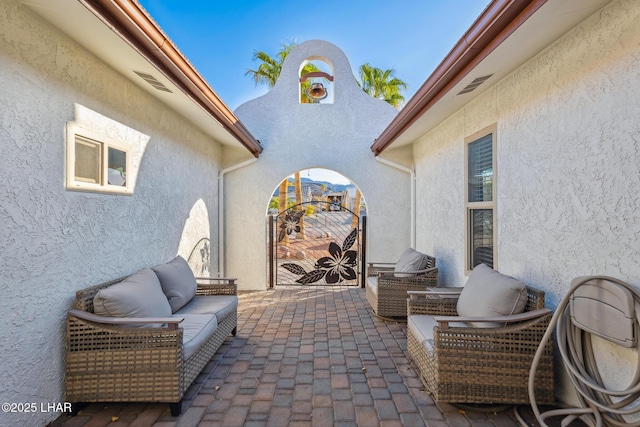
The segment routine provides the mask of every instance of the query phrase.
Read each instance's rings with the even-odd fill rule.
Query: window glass
[[[496,260],[495,243],[496,239],[495,214],[496,204],[495,197],[495,159],[494,155],[495,149],[495,136],[496,130],[495,126],[491,126],[465,139],[466,147],[466,174],[465,178],[466,194],[466,267],[468,272],[479,264],[483,263],[492,268],[496,268]]]
[[[483,263],[492,268],[493,268],[493,209],[470,209],[471,243],[471,268]]]
[[[76,159],[75,164],[75,180],[83,182],[100,184],[101,180],[101,157],[102,145],[99,143],[83,137],[77,137],[75,141],[75,155]]]
[[[126,158],[127,152],[110,147],[108,149],[108,185],[126,186]]]
[[[469,166],[468,171],[468,202],[489,202],[493,200],[493,160],[492,135],[490,134],[473,142],[468,144],[468,162]]]

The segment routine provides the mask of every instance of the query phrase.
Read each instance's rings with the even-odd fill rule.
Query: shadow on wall
[[[200,198],[193,206],[183,228],[177,254],[185,258],[192,269],[196,277],[209,277],[211,274],[211,256],[210,225],[208,211],[206,203]]]

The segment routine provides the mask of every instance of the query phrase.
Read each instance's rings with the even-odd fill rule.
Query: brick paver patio
[[[448,404],[436,404],[424,390],[406,355],[406,325],[386,322],[372,316],[363,289],[348,287],[298,287],[290,286],[267,291],[241,293],[237,337],[229,337],[185,396],[182,416],[171,418],[167,404],[90,404],[75,417],[61,417],[51,425],[58,427],[131,427],[296,426],[415,426],[444,427],[487,426],[508,427],[517,425],[511,412],[489,413],[462,411]]]

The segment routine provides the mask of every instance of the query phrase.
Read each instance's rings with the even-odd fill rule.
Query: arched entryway
[[[362,286],[366,260],[366,204],[358,187],[344,176],[325,169],[306,169],[288,177],[274,192],[269,204],[267,220],[267,232],[269,279],[269,288],[281,285],[319,285]]]
[[[369,96],[358,86],[347,57],[336,45],[320,40],[313,40],[301,43],[291,50],[284,63],[277,84],[267,93],[238,107],[234,112],[240,120],[258,136],[265,149],[259,160],[225,174],[223,208],[224,220],[218,235],[224,243],[224,251],[220,251],[223,274],[238,278],[239,290],[261,290],[269,287],[268,251],[266,218],[270,197],[281,181],[295,172],[314,167],[325,167],[343,174],[356,184],[366,198],[369,229],[367,255],[372,261],[386,261],[394,259],[410,244],[411,226],[411,174],[377,160],[370,150],[371,142],[378,137],[397,114],[397,110],[384,101]],[[327,97],[313,103],[301,102],[302,85],[311,78],[318,78],[327,92]],[[406,147],[394,152],[393,161],[408,168],[410,164],[410,151]],[[308,61],[322,61],[327,67],[318,62],[320,71],[334,77],[332,82],[327,76],[301,72]],[[240,155],[230,151],[226,157],[230,163],[241,160]],[[394,214],[389,214],[386,207],[393,204]],[[304,266],[306,272],[314,266]]]

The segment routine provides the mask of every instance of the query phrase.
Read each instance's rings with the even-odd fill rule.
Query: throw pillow
[[[426,256],[422,253],[415,250],[411,248],[408,248],[402,253],[395,266],[394,270],[396,273],[417,271],[426,268],[428,260]],[[396,274],[396,276],[401,277],[411,277],[407,274]]]
[[[170,262],[153,267],[153,270],[157,276],[160,282],[162,290],[169,301],[173,314],[189,302],[196,295],[197,285],[195,277],[185,258],[178,256]]]
[[[464,316],[495,317],[523,313],[527,300],[526,286],[515,278],[502,274],[481,263],[473,269],[460,295],[457,305],[457,315]],[[473,326],[480,327],[498,327],[504,324],[488,322],[473,322]]]
[[[156,275],[151,269],[145,268],[120,282],[98,291],[93,301],[95,314],[110,317],[171,317],[171,308],[161,288],[160,283]],[[144,327],[160,327],[162,324],[137,324],[129,326]]]

